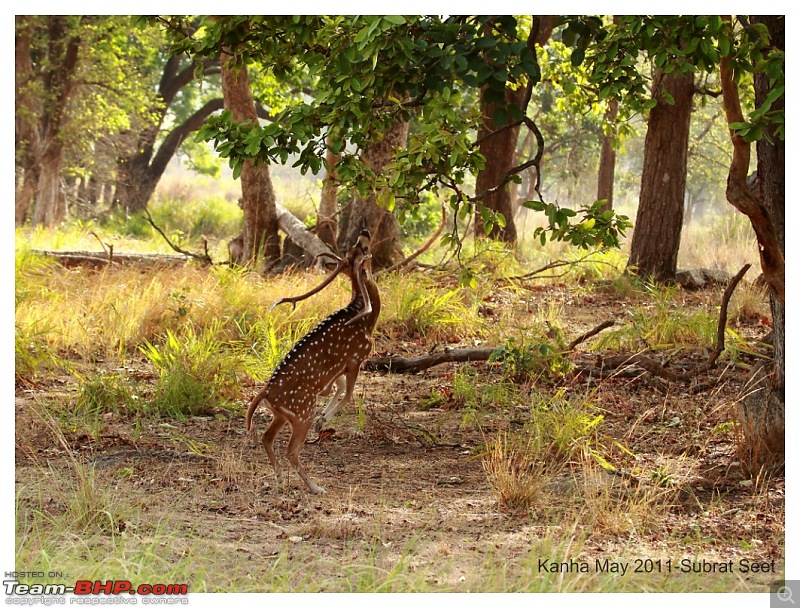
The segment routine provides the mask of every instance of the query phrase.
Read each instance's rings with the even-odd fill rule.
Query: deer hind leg
[[[361,361],[356,359],[350,359],[347,363],[343,374],[337,378],[336,382],[337,388],[336,394],[332,397],[315,423],[315,430],[318,434],[343,407],[351,402],[356,380],[360,370]]]
[[[317,484],[309,477],[299,459],[299,456],[302,449],[311,424],[311,417],[298,417],[296,421],[292,423],[292,433],[286,453],[288,459],[307,486],[312,493],[317,494],[321,494],[325,492],[324,488]],[[313,404],[313,402],[308,404],[309,409]]]
[[[278,433],[289,420],[279,413],[273,413],[273,420],[262,436],[262,444],[273,467],[277,483],[281,487],[283,484],[281,477],[281,467],[275,454],[273,444]]]

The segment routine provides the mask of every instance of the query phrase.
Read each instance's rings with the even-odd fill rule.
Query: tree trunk
[[[675,277],[683,216],[691,108],[694,85],[692,75],[666,74],[661,70],[657,70],[654,76],[654,95],[658,103],[650,112],[645,142],[639,205],[631,245],[631,252],[628,266],[634,268],[638,275],[661,281],[672,281]],[[674,101],[673,106],[666,102],[662,93],[670,94]]]
[[[268,266],[278,261],[280,257],[280,244],[276,208],[276,199],[272,184],[268,164],[255,164],[251,159],[244,162],[241,174],[242,194],[242,206],[244,213],[243,243],[244,257],[257,265],[262,256]],[[220,61],[222,65],[222,85],[225,107],[232,112],[232,116],[235,121],[257,123],[256,109],[250,88],[247,70],[244,64],[239,68],[229,66],[232,58],[228,51],[223,51]]]
[[[496,125],[492,118],[499,105],[485,101],[486,88],[481,91],[481,101],[482,125],[478,132],[479,151],[486,159],[485,168],[479,172],[476,178],[476,196],[499,185],[514,166],[515,155],[520,126],[496,131],[503,125]],[[505,219],[506,226],[494,224],[488,236],[514,245],[517,240],[517,233],[514,221],[513,207],[508,184],[482,197],[479,202],[491,210],[502,214]],[[526,91],[523,86],[515,90],[505,89],[506,104],[521,107]],[[487,236],[480,213],[475,213],[474,233],[477,238]]]
[[[73,78],[77,68],[80,39],[77,35],[70,35],[67,18],[56,16],[47,18],[48,53],[48,67],[42,76],[43,100],[41,115],[37,125],[39,146],[35,153],[42,153],[34,162],[41,164],[38,179],[32,216],[32,222],[36,225],[52,226],[63,218],[66,212],[65,199],[59,188],[60,171],[63,163],[63,144],[61,140],[61,130],[64,124],[66,108],[74,87]]]
[[[336,174],[334,166],[341,157],[328,148],[326,154],[327,173],[323,181],[317,224],[317,236],[335,252],[338,233],[336,220],[338,187]]]
[[[480,96],[482,123],[478,133],[479,150],[486,159],[486,167],[476,176],[476,196],[496,187],[503,181],[514,166],[519,130],[519,126],[495,132],[501,125],[495,125],[493,117],[498,104],[488,102],[486,98],[487,87],[483,87]],[[506,185],[482,197],[479,202],[491,210],[502,214],[506,224],[505,228],[495,223],[488,236],[492,238],[515,244],[517,240],[517,232],[514,220],[515,208],[510,185]],[[535,60],[538,46],[543,47],[551,36],[554,26],[554,15],[533,16],[531,29],[526,42]],[[524,114],[528,108],[526,98],[529,94],[532,86],[529,82],[527,87],[521,85],[515,90],[505,89],[506,106],[514,105],[520,108]],[[487,236],[481,214],[476,211],[474,231],[476,237]],[[537,177],[539,168],[537,164]]]
[[[117,159],[117,166],[116,191],[114,205],[122,210],[127,214],[134,214],[142,211],[147,208],[148,203],[157,183],[149,169],[149,162],[150,158],[146,147],[134,155]],[[148,151],[152,154],[152,148]]]
[[[170,161],[186,137],[192,132],[200,128],[207,117],[216,111],[222,109],[224,104],[222,99],[212,99],[169,133],[155,152],[155,143],[158,137],[161,123],[172,100],[162,98],[163,103],[157,108],[160,114],[156,125],[146,128],[139,134],[136,152],[128,156],[119,158],[117,162],[117,187],[115,197],[115,205],[131,213],[139,212],[145,209]]]
[[[377,269],[391,266],[400,255],[398,223],[393,214],[376,203],[376,194],[374,193],[365,199],[357,197],[350,205],[346,218],[346,222],[340,229],[338,251],[347,251],[357,240],[361,230],[368,229],[372,235],[370,249],[373,264]],[[371,144],[364,154],[363,160],[368,167],[377,174],[381,173],[384,167],[392,158],[394,151],[406,145],[408,133],[408,122],[395,122],[383,135],[382,139]]]
[[[601,145],[598,177],[597,200],[606,200],[602,208],[605,211],[613,209],[614,180],[615,172],[616,151],[614,145],[614,133],[604,135]],[[618,112],[618,103],[616,99],[611,99],[605,115],[606,124],[613,124],[616,120]]]
[[[15,47],[15,152],[17,183],[15,191],[15,225],[20,226],[27,222],[30,215],[32,203],[34,199],[39,177],[38,164],[35,159],[39,149],[38,133],[32,123],[32,117],[35,116],[34,105],[37,101],[28,87],[32,76],[31,48],[33,29],[30,17],[16,16]]]
[[[756,143],[757,159],[757,175],[763,204],[774,228],[782,256],[785,260],[785,166],[784,143],[772,129]],[[774,386],[780,388],[782,393],[785,382],[784,337],[784,306],[781,299],[772,294],[772,310],[774,319],[775,341],[775,371]],[[753,17],[755,23],[764,23],[769,31],[772,46],[782,51],[785,49],[785,16]],[[765,101],[771,90],[769,79],[763,72],[754,77],[756,107],[760,107]],[[772,105],[772,110],[783,110],[785,101],[782,96]]]
[[[40,171],[32,217],[32,224],[50,227],[62,221],[66,214],[65,194],[61,191],[60,183],[61,171],[63,160],[63,145],[54,141],[49,146],[40,160]]]
[[[778,291],[783,289],[783,261],[785,257],[785,168],[784,141],[778,137],[774,127],[770,127],[756,145],[757,157],[757,180],[760,192],[760,205],[765,211],[780,253],[771,251],[775,246],[758,239],[761,250],[762,267],[766,264],[771,267],[764,269],[765,276],[780,274],[780,283],[777,290],[774,281],[770,281],[774,356],[772,365],[767,368],[740,405],[740,412],[750,465],[754,469],[764,466],[783,466],[785,458],[785,295]],[[785,16],[760,16],[751,18],[756,23],[763,23],[769,31],[771,47],[785,51]],[[754,76],[755,107],[761,107],[771,90],[768,76],[762,72]],[[785,98],[781,97],[771,105],[773,111],[784,109]],[[780,269],[773,268],[776,261],[780,262]]]

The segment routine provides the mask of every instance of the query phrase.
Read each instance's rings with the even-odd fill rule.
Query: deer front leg
[[[318,434],[324,428],[343,406],[351,402],[356,380],[360,370],[361,361],[352,358],[347,364],[343,374],[336,379],[336,391],[315,423],[315,430]]]

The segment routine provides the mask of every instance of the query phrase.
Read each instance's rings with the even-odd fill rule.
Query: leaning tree
[[[734,149],[729,172],[726,195],[730,203],[748,217],[756,235],[764,279],[769,287],[773,321],[773,363],[769,366],[756,370],[740,408],[746,438],[754,464],[783,464],[785,451],[785,186],[784,126],[785,94],[785,16],[737,18],[741,26],[740,45],[733,44],[737,37],[731,20],[727,19],[719,41],[724,48],[720,61],[724,103]],[[755,108],[745,120],[742,112],[739,91],[741,86],[750,86],[750,73],[755,96]],[[756,142],[757,170],[755,176],[748,176],[752,141]]]

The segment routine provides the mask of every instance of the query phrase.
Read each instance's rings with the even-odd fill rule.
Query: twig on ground
[[[608,320],[602,323],[591,330],[574,339],[567,347],[570,352],[577,346],[581,343],[592,337],[596,335],[602,331],[614,325],[616,321],[612,320]]]

